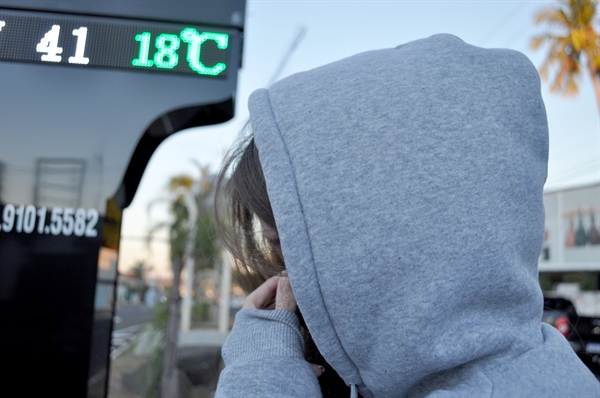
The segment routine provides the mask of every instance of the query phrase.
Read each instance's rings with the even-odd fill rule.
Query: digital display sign
[[[230,36],[231,32],[225,29],[217,29],[194,25],[164,23],[85,16],[73,16],[61,14],[23,12],[0,9],[0,61],[34,63],[39,64],[142,71],[212,77],[226,78]]]

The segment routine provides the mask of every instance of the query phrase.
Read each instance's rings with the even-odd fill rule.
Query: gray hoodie
[[[307,325],[320,352],[345,381],[365,397],[467,397],[600,396],[600,385],[557,330],[541,322],[543,302],[536,269],[544,232],[542,191],[547,171],[548,136],[546,116],[536,69],[523,54],[510,50],[477,48],[451,35],[438,35],[394,48],[367,52],[284,79],[268,89],[254,91],[249,102],[252,126],[292,288]],[[242,310],[222,353],[227,366],[220,376],[217,397],[320,397],[318,382],[311,367],[302,357],[302,341],[296,316],[288,311]]]

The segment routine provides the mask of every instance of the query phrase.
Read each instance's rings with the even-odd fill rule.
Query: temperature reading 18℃
[[[186,60],[190,69],[201,75],[207,75],[214,76],[218,75],[226,69],[226,63],[219,62],[212,66],[207,66],[200,60],[202,51],[203,44],[208,41],[214,41],[218,49],[223,50],[227,49],[229,44],[229,36],[223,33],[205,32],[200,33],[195,28],[187,28],[182,30],[179,36],[173,34],[163,33],[157,36],[154,42],[154,47],[157,49],[152,58],[150,58],[150,49],[152,40],[152,36],[150,32],[143,32],[136,35],[135,40],[140,43],[138,57],[132,60],[132,66],[150,68],[154,66],[161,69],[173,69],[179,64],[179,54],[176,52],[180,49],[182,42],[187,44]]]

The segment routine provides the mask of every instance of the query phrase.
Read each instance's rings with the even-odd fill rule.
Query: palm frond
[[[169,185],[169,189],[172,193],[173,192],[180,188],[186,191],[192,190],[191,189],[193,182],[193,178],[188,175],[183,174],[185,175],[181,175],[177,176],[171,178]]]
[[[546,57],[539,69],[540,76],[546,81],[552,73],[550,87],[551,91],[570,96],[577,94],[579,90],[579,83],[582,72],[583,65],[594,65],[590,73],[600,78],[600,38],[594,27],[597,3],[593,0],[561,0],[557,6],[539,11],[534,18],[536,25],[544,24],[548,27],[547,31],[532,38],[529,45],[532,50],[538,50],[543,46],[547,46]]]
[[[546,24],[567,28],[571,25],[569,18],[562,9],[546,9],[537,13],[535,17],[535,25]]]

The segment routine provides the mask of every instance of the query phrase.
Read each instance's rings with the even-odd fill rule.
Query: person
[[[215,397],[292,397],[345,396],[380,397],[479,397],[600,396],[600,384],[557,330],[541,322],[543,302],[537,268],[544,232],[543,188],[547,174],[548,128],[537,70],[523,54],[512,50],[477,48],[452,35],[437,35],[389,49],[371,51],[285,78],[268,89],[256,90],[249,99],[250,121],[247,132],[223,164],[217,198],[225,242],[234,255],[243,286],[250,292],[221,352],[226,366],[220,375]]]

